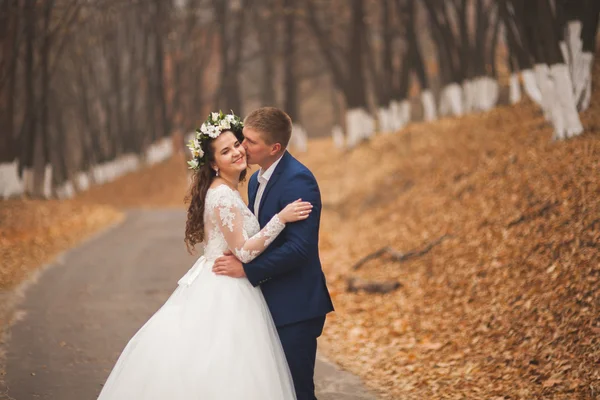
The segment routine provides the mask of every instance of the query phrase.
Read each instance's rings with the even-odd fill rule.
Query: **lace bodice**
[[[219,257],[228,249],[242,262],[247,263],[251,261],[263,252],[282,231],[285,227],[276,214],[266,226],[261,230],[257,219],[245,204],[239,193],[225,185],[220,185],[207,191],[204,216],[206,237],[204,251],[204,256],[208,259],[213,259]]]

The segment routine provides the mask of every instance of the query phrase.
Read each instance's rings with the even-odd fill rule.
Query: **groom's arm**
[[[310,202],[313,206],[311,214],[306,220],[288,224],[282,234],[284,238],[283,244],[276,248],[269,248],[261,255],[251,262],[243,265],[246,276],[253,286],[257,286],[277,275],[289,272],[306,264],[311,251],[315,251],[319,243],[314,243],[318,237],[319,222],[321,211],[321,199],[319,189],[315,179],[310,173],[304,172],[293,177],[282,190],[281,203],[282,207],[300,198],[304,201]]]

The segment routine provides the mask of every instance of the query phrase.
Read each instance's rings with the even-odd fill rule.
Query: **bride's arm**
[[[223,234],[229,248],[236,257],[243,262],[250,262],[263,252],[282,231],[285,227],[285,223],[281,221],[277,213],[263,229],[249,239],[243,227],[244,219],[242,212],[237,205],[218,205],[215,210],[217,216],[217,220],[220,221],[219,228]]]
[[[310,204],[303,202],[297,201],[290,204],[279,213],[274,216],[261,231],[249,238],[244,229],[244,218],[242,210],[239,207],[237,202],[221,202],[215,207],[219,228],[223,234],[229,248],[236,257],[241,261],[245,263],[251,262],[266,249],[285,228],[286,223],[306,219],[310,213]]]

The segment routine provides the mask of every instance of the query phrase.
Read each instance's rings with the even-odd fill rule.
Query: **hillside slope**
[[[600,91],[596,90],[592,108],[583,115],[586,134],[564,142],[551,142],[552,131],[538,110],[531,104],[500,108],[488,113],[426,124],[413,124],[398,134],[378,137],[349,153],[340,153],[328,140],[312,141],[308,153],[300,158],[316,173],[323,194],[324,208],[321,249],[337,311],[328,321],[322,342],[333,358],[391,399],[467,398],[471,399],[594,398],[600,391],[600,141]],[[362,257],[388,245],[401,252],[425,247],[443,235],[451,235],[427,253],[399,264],[384,255],[353,271],[350,267]],[[390,294],[347,293],[348,277],[399,282],[403,285]]]

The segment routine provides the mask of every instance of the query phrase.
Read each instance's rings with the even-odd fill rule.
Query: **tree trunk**
[[[170,119],[167,110],[167,103],[164,82],[165,78],[164,67],[164,58],[163,41],[167,31],[164,26],[164,21],[169,10],[164,8],[165,0],[155,0],[155,17],[154,21],[155,31],[155,50],[154,48],[155,64],[156,97],[158,104],[158,112],[160,120],[160,129],[156,139],[168,136],[170,133]]]
[[[245,23],[245,14],[243,11],[249,7],[248,0],[241,0],[240,8],[237,12],[235,19],[229,8],[229,3],[218,0],[214,0],[213,3],[216,17],[216,21],[219,27],[221,72],[220,85],[217,101],[217,108],[223,110],[232,110],[240,115],[243,113],[242,106],[241,93],[239,81],[239,74],[241,63],[241,58],[243,47],[243,38]],[[232,33],[230,38],[227,28],[231,26]]]
[[[263,1],[262,7],[258,6],[254,8],[255,12],[255,20],[259,22],[256,27],[262,56],[261,58],[263,66],[262,71],[262,81],[260,94],[261,100],[261,104],[265,106],[276,106],[275,78],[275,58],[277,30],[277,23],[278,19],[276,16],[275,4],[271,1]],[[290,50],[284,47],[284,53]]]
[[[298,105],[298,83],[296,75],[296,23],[297,19],[296,15],[296,11],[294,7],[294,0],[284,0],[284,42],[283,53],[284,85],[285,89],[284,108],[293,121],[299,121],[300,115]]]
[[[17,0],[3,2],[0,11],[0,25],[4,31],[2,33],[1,53],[3,64],[7,71],[0,71],[0,111],[0,165],[7,162],[11,163],[17,158],[14,136],[14,98],[16,87],[16,72],[19,37],[20,8]]]
[[[352,23],[348,46],[349,50],[349,81],[353,83],[347,87],[347,104],[348,108],[366,108],[367,104],[366,99],[366,93],[364,83],[365,78],[364,69],[363,50],[362,46],[365,29],[364,17],[364,0],[352,0]]]
[[[344,60],[342,61],[334,56],[336,49],[329,34],[325,32],[318,19],[313,0],[306,0],[308,19],[319,48],[329,67],[335,84],[343,93],[346,105],[346,139],[345,144],[349,147],[353,147],[373,134],[375,126],[375,121],[368,111],[368,105],[366,93],[364,67],[364,55],[369,53],[365,47],[365,28],[364,0],[351,0],[351,25],[348,37]]]
[[[438,63],[441,74],[443,87],[441,91],[439,111],[440,115],[461,115],[464,111],[462,97],[462,91],[461,84],[465,75],[465,71],[461,71],[461,64],[459,50],[451,28],[448,19],[444,5],[433,0],[424,0],[423,4],[427,10],[432,28],[432,35],[436,44],[438,56]]]
[[[567,31],[570,37],[567,38],[566,47],[570,50],[571,60],[570,70],[574,88],[574,95],[578,111],[585,111],[589,106],[591,97],[592,81],[592,68],[596,46],[596,41],[600,10],[600,3],[592,0],[581,0],[577,1],[568,2],[566,7],[567,13],[571,18],[569,18]]]
[[[34,84],[35,80],[33,69],[34,58],[36,7],[36,0],[25,0],[24,6],[25,10],[24,18],[25,22],[25,46],[24,85],[25,91],[24,120],[22,130],[20,137],[20,145],[19,174],[23,179],[25,183],[25,190],[30,193],[32,189],[32,180],[31,169],[33,165],[33,146],[36,135],[37,120],[35,92]]]
[[[536,0],[537,29],[539,33],[538,37],[542,48],[543,55],[542,64],[539,64],[539,82],[541,87],[546,86],[546,112],[553,124],[555,132],[554,137],[558,139],[579,135],[583,130],[576,108],[576,104],[573,94],[573,88],[567,65],[564,60],[559,45],[560,38],[556,36],[556,30],[553,24],[553,18],[550,0]]]
[[[51,179],[47,175],[51,169],[51,163],[49,151],[49,95],[50,80],[49,71],[49,58],[52,45],[52,39],[50,29],[50,22],[54,5],[54,0],[47,0],[44,5],[44,26],[43,31],[44,37],[41,52],[41,57],[40,104],[41,110],[39,121],[39,142],[42,150],[33,154],[38,154],[34,160],[34,195],[40,197],[49,197],[51,194],[50,185]]]

